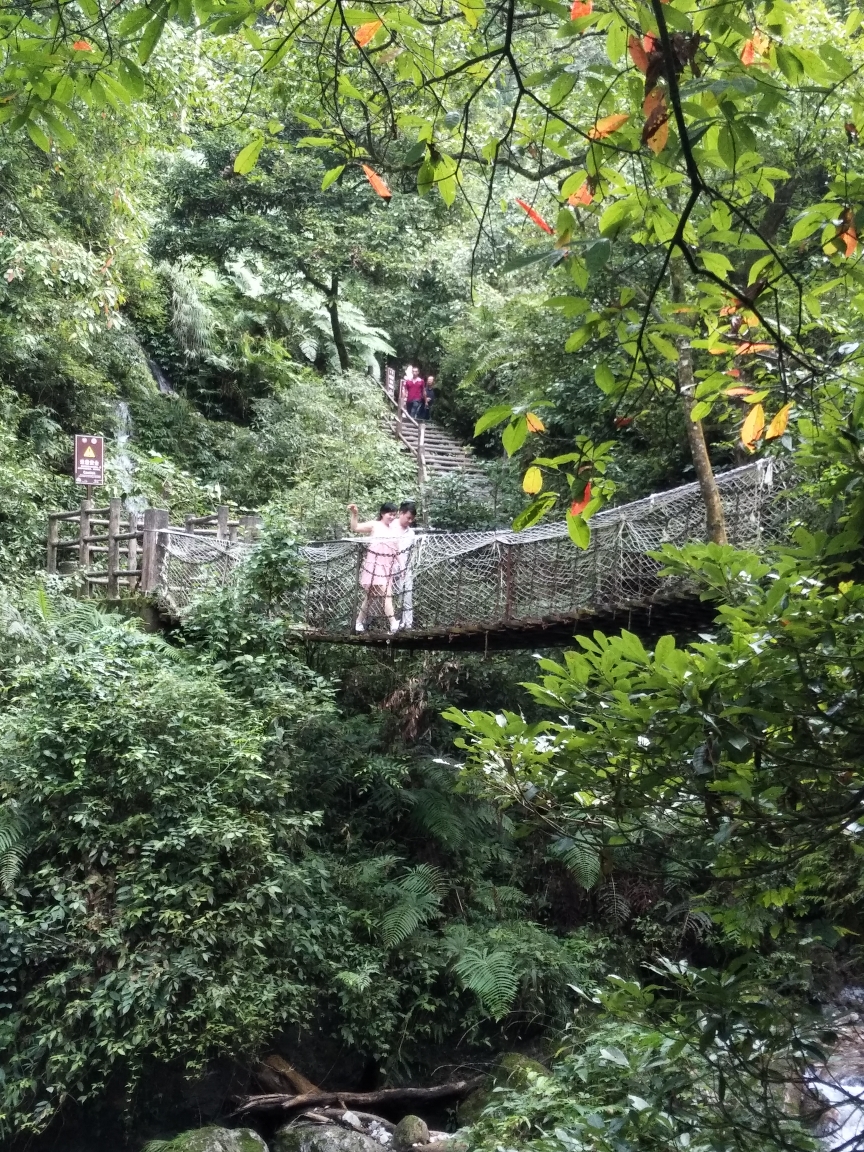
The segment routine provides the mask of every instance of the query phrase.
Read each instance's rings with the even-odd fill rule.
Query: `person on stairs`
[[[395,503],[387,502],[381,505],[378,516],[375,520],[359,523],[357,504],[349,504],[350,530],[354,533],[368,535],[372,538],[365,550],[360,566],[359,583],[364,592],[354,631],[363,632],[374,605],[377,613],[377,602],[381,602],[392,633],[399,629],[399,622],[394,611],[392,596],[393,574],[399,551],[398,530],[393,523],[398,511]]]
[[[435,398],[435,379],[434,375],[429,375],[426,379],[424,387],[423,398],[423,404],[420,416],[421,419],[427,422],[431,420],[431,411]]]
[[[409,365],[406,370],[406,375],[402,382],[403,396],[408,414],[415,419],[418,418],[422,407],[425,384],[424,380],[415,366]]]
[[[397,529],[398,552],[393,572],[393,594],[401,604],[400,629],[411,629],[413,625],[413,573],[412,562],[416,534],[413,526],[416,519],[416,504],[412,501],[404,501],[399,507],[398,516],[393,526]]]

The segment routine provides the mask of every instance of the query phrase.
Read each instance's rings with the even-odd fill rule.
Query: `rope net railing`
[[[543,525],[517,533],[509,530],[419,534],[407,554],[401,553],[389,585],[394,613],[406,630],[427,634],[519,627],[645,605],[682,595],[681,582],[658,576],[661,565],[647,554],[666,542],[676,545],[707,540],[706,512],[698,483],[693,483],[597,514],[591,521],[591,543],[585,551],[575,548],[563,523]],[[770,460],[747,465],[718,476],[730,545],[756,548],[786,539],[789,524],[805,509],[797,507],[798,498],[782,486],[780,473]],[[302,550],[310,566],[305,608],[305,626],[312,632],[327,635],[353,632],[365,596],[359,580],[367,545],[355,539],[310,544]],[[391,630],[382,595],[369,597],[364,631],[383,634]]]
[[[386,582],[394,614],[404,631],[428,634],[517,628],[674,600],[686,592],[679,580],[659,576],[660,564],[648,554],[666,542],[675,545],[707,540],[706,511],[697,482],[599,513],[591,519],[591,543],[585,551],[574,547],[563,523],[544,524],[518,533],[509,530],[417,533],[412,546],[399,552]],[[362,588],[360,579],[369,544],[354,538],[308,544],[300,550],[308,566],[304,618],[307,631],[324,637],[353,634],[358,616],[366,600],[365,632],[379,635],[392,629],[383,594]],[[802,518],[807,509],[803,498],[784,485],[784,476],[772,460],[762,460],[717,476],[730,545],[757,548],[786,540],[791,522]],[[159,593],[163,605],[177,616],[202,593],[226,585],[254,544],[214,540],[171,528],[163,530]]]
[[[173,528],[160,531],[161,560],[159,573],[158,596],[160,603],[174,615],[178,615],[202,594],[227,585],[238,566],[253,550],[254,544],[237,541],[223,541]]]

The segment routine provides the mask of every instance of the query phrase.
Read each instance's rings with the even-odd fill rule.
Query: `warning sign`
[[[75,483],[92,486],[102,486],[104,481],[104,440],[102,436],[75,435]]]
[[[386,387],[389,394],[395,399],[396,397],[396,392],[395,369],[392,367],[386,367]]]

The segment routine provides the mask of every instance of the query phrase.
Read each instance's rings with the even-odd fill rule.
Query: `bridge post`
[[[118,498],[112,498],[109,503],[107,534],[107,573],[106,594],[109,599],[118,599],[118,579],[120,544],[119,538],[121,522],[122,500]]]
[[[259,537],[263,521],[261,516],[256,514],[243,515],[239,517],[239,526],[242,532],[244,541],[248,543],[255,542]]]
[[[227,541],[229,538],[229,505],[218,505],[216,516],[216,539],[219,541]]]
[[[91,515],[93,508],[93,504],[88,485],[88,494],[80,504],[79,527],[79,548],[78,563],[80,568],[86,572],[90,564],[90,543],[89,538],[91,534]],[[89,592],[89,585],[85,585],[85,597]]]
[[[47,551],[47,573],[52,574],[57,573],[57,558],[59,539],[59,520],[57,514],[49,513],[48,522]]]
[[[160,538],[160,530],[168,529],[169,514],[167,509],[147,508],[144,513],[140,591],[144,593],[153,593],[158,588],[161,559],[164,546]]]
[[[129,511],[128,528],[129,533],[127,557],[127,570],[130,574],[127,582],[129,591],[130,595],[138,582],[138,541],[137,537],[138,527],[138,514],[134,511]]]

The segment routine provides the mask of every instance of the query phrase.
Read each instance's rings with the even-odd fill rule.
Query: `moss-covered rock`
[[[182,1133],[170,1140],[171,1152],[268,1152],[267,1146],[262,1137],[249,1128],[231,1129],[215,1126],[211,1126]]]
[[[407,1152],[415,1144],[425,1144],[429,1139],[429,1130],[427,1124],[419,1117],[408,1114],[398,1123],[393,1133],[393,1145],[397,1152]]]
[[[538,1061],[517,1052],[503,1054],[494,1069],[482,1084],[462,1101],[457,1111],[457,1118],[460,1126],[466,1127],[477,1123],[483,1111],[493,1099],[493,1090],[498,1087],[502,1088],[523,1089],[529,1085],[529,1072],[548,1076],[549,1070]]]
[[[334,1124],[318,1125],[300,1125],[286,1125],[279,1129],[271,1142],[271,1152],[381,1152],[381,1145],[369,1137]]]

